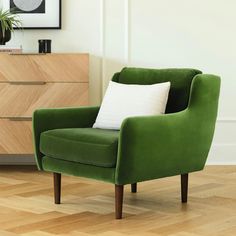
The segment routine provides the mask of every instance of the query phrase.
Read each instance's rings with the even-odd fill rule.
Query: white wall
[[[236,16],[235,12],[236,6],[236,0],[180,0],[176,1],[170,0],[63,0],[63,29],[58,31],[46,30],[25,30],[24,33],[16,32],[11,44],[16,45],[21,43],[26,50],[37,50],[37,39],[42,38],[51,38],[53,42],[53,52],[87,52],[91,53],[90,72],[90,86],[91,104],[99,103],[109,80],[114,72],[120,70],[124,65],[160,68],[171,67],[193,67],[208,73],[219,74],[222,78],[222,85],[219,114],[214,142],[210,155],[209,163],[229,164],[236,163],[236,107],[234,103],[236,83],[235,77],[236,73],[236,32],[235,28]]]

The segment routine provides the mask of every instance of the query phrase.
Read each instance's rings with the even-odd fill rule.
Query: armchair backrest
[[[165,82],[170,81],[171,83],[171,87],[168,101],[166,111],[166,113],[171,113],[180,111],[185,109],[188,105],[189,98],[190,94],[190,90],[193,78],[198,74],[202,73],[201,71],[193,69],[154,69],[132,68],[124,68],[121,72],[117,73],[113,76],[112,81],[125,84],[139,84],[146,85]]]

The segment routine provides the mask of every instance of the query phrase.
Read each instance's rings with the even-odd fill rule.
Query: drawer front
[[[0,118],[17,117],[31,117],[34,111],[39,108],[48,108],[67,107],[71,107],[84,106],[88,105],[88,83],[56,83],[34,84],[24,84],[0,83]]]
[[[10,81],[14,82],[25,81],[35,81],[58,82],[88,82],[88,70],[89,58],[88,54],[56,54],[34,55],[26,55],[22,54],[16,55],[11,55],[3,53],[4,54],[0,54],[0,82],[5,82]]]
[[[33,153],[32,132],[32,122],[30,121],[13,121],[6,119],[0,119],[0,149],[0,153],[3,154],[31,154]]]

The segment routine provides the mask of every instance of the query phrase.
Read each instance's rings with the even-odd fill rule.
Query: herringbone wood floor
[[[114,220],[114,185],[79,178],[62,176],[62,205],[53,205],[52,174],[38,172],[35,167],[1,167],[0,168],[0,236],[51,236],[55,235],[66,236],[86,236],[90,235],[105,236],[143,235],[154,236],[168,235],[183,236],[196,236],[200,235],[217,236],[236,236],[236,166],[207,167],[204,171],[191,174],[189,181],[189,203],[183,206],[180,202],[180,177],[174,177],[161,179],[138,184],[138,194],[130,194],[130,187],[126,185],[124,204],[124,220]]]

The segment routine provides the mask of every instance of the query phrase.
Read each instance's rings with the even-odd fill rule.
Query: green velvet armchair
[[[119,83],[128,84],[151,84],[171,81],[171,87],[165,115],[138,117],[131,117],[124,120],[120,131],[96,129],[92,128],[100,107],[63,108],[59,109],[42,109],[34,111],[33,120],[35,155],[38,169],[54,173],[54,195],[56,204],[60,204],[61,188],[61,174],[80,176],[108,182],[115,185],[115,210],[117,219],[122,219],[123,186],[131,183],[131,191],[136,192],[138,182],[156,179],[169,176],[181,175],[181,194],[183,203],[187,202],[188,184],[188,173],[203,170],[209,152],[214,132],[217,114],[220,85],[220,78],[214,75],[202,74],[199,70],[189,69],[155,69],[125,68],[120,72],[115,74],[111,80]]]

